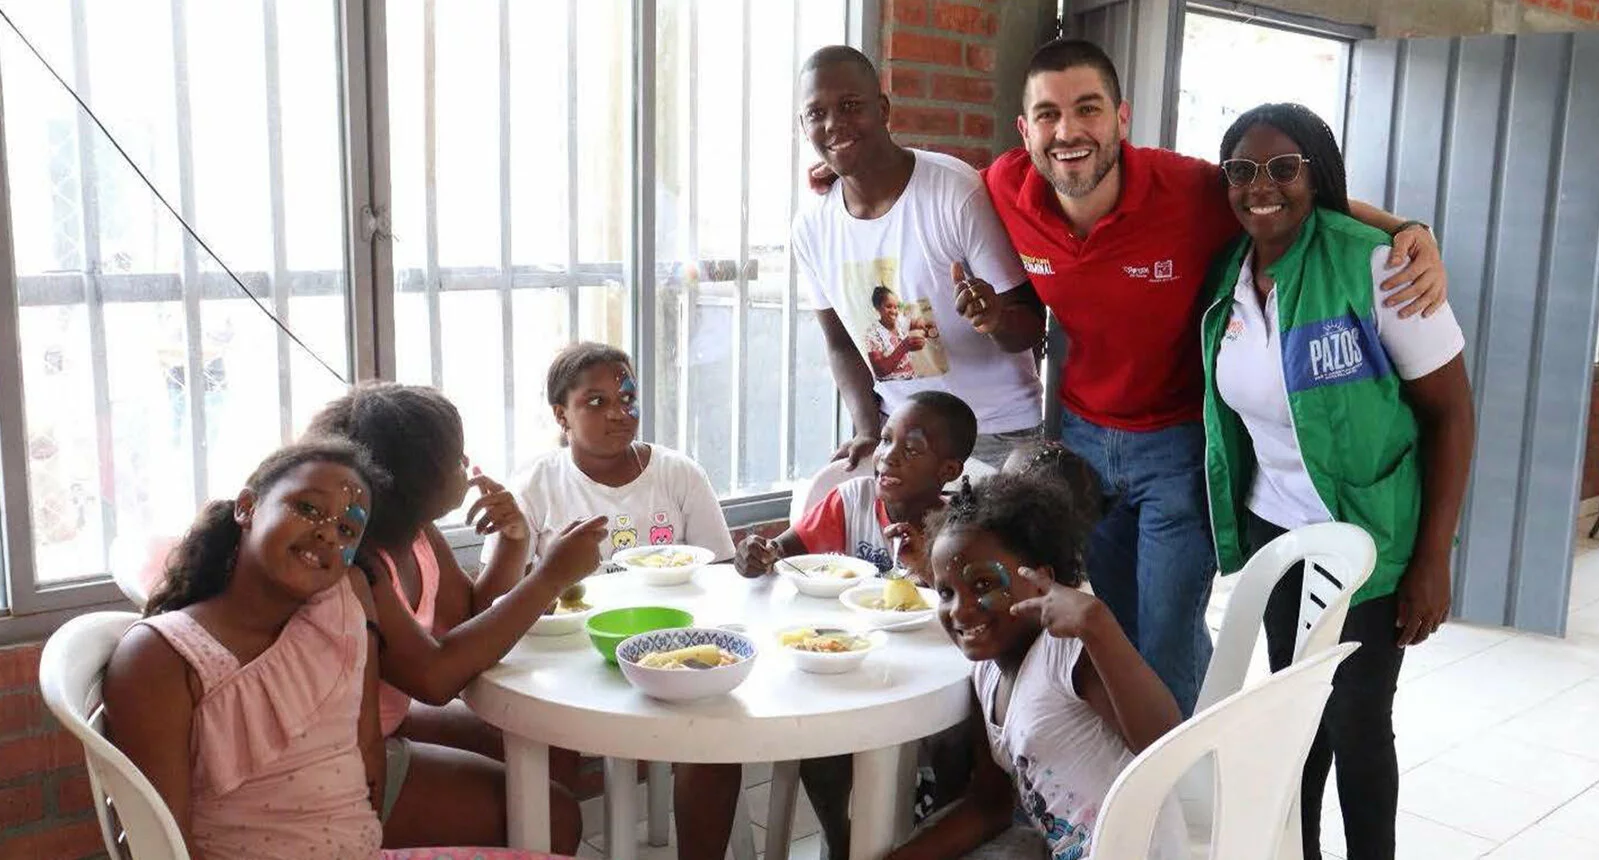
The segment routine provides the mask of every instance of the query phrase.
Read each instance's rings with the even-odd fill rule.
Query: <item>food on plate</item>
[[[694,563],[694,554],[681,550],[665,549],[639,555],[628,560],[628,564],[633,566],[655,568],[668,568],[685,566]]]
[[[840,579],[855,579],[859,577],[859,573],[851,567],[837,562],[825,562],[806,567],[806,572],[814,576],[822,576]]]
[[[801,651],[825,653],[841,653],[864,650],[870,646],[870,642],[865,638],[841,631],[819,632],[813,629],[801,629],[783,633],[780,637],[780,644],[788,648]]]
[[[912,581],[907,578],[884,580],[884,586],[880,596],[863,601],[863,605],[872,609],[901,612],[921,611],[930,608]]]
[[[738,656],[713,644],[704,644],[668,651],[651,652],[643,655],[636,661],[636,665],[646,668],[675,670],[706,669],[732,665],[741,661]]]
[[[586,594],[586,589],[583,584],[579,583],[570,587],[561,593],[556,604],[545,610],[544,615],[564,615],[589,611],[593,607],[582,600]]]

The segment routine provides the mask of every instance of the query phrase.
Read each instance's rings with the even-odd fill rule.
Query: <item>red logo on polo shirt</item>
[[[1169,259],[1155,262],[1152,266],[1122,266],[1124,274],[1131,279],[1150,280],[1157,282],[1168,281],[1174,279],[1174,261]]]

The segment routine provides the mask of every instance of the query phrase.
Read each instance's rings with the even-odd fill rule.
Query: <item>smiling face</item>
[[[963,467],[962,462],[948,456],[950,444],[943,424],[931,410],[912,402],[895,411],[884,424],[874,458],[878,494],[885,502],[896,504],[913,500],[925,500],[938,495],[945,484],[959,476]]]
[[[259,496],[247,489],[235,503],[235,518],[243,530],[239,548],[239,565],[262,571],[271,583],[296,599],[305,600],[332,585],[348,571],[370,515],[370,492],[358,474],[346,466],[328,462],[307,462],[292,469]]]
[[[848,62],[833,62],[802,74],[799,85],[800,128],[825,163],[840,177],[849,177],[893,147],[887,124],[889,108],[878,81],[863,68]]]
[[[882,299],[877,309],[879,314],[879,321],[884,328],[890,331],[896,331],[900,305],[898,299],[891,293],[886,293]]]
[[[584,370],[566,396],[565,403],[553,407],[558,424],[567,431],[571,446],[576,450],[599,457],[614,457],[625,453],[636,437],[639,423],[638,386],[631,367],[619,362],[602,362]]]
[[[1015,603],[1042,594],[1037,587],[1015,572],[1022,562],[1006,549],[991,533],[973,528],[956,526],[943,529],[934,540],[930,556],[934,577],[933,586],[939,597],[937,613],[946,633],[971,661],[991,660],[1022,652],[1035,640],[1041,629],[1035,620],[1013,615],[1009,610]]]
[[[1260,166],[1253,182],[1243,185],[1228,184],[1228,199],[1243,228],[1257,244],[1283,245],[1290,242],[1315,205],[1315,189],[1311,183],[1309,166],[1302,163],[1291,181],[1281,184],[1271,176],[1271,172],[1289,173],[1285,167],[1296,160],[1289,157],[1278,162],[1274,172]],[[1247,130],[1229,155],[1228,159],[1245,159],[1265,166],[1273,157],[1302,155],[1300,148],[1286,134],[1271,125],[1257,124]]]
[[[1024,113],[1016,123],[1036,170],[1061,196],[1072,198],[1085,196],[1095,190],[1119,161],[1121,141],[1126,137],[1130,112],[1126,103],[1114,104],[1105,80],[1098,70],[1090,66],[1077,66],[1061,71],[1033,73],[1024,89]]]

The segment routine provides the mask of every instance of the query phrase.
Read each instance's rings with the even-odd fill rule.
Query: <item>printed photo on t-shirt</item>
[[[878,381],[903,380],[941,376],[949,372],[948,357],[933,315],[931,301],[905,299],[896,288],[898,281],[898,259],[878,258],[867,262],[842,263],[840,276],[847,302],[834,304],[836,309]]]

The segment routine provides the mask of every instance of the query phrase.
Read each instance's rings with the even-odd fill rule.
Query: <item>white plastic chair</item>
[[[1217,822],[1208,841],[1210,856],[1230,860],[1274,860],[1283,834],[1282,824],[1297,796],[1307,755],[1321,718],[1336,668],[1359,644],[1347,642],[1308,657],[1254,685],[1218,701],[1149,746],[1128,765],[1112,785],[1102,803],[1092,839],[1094,857],[1146,858],[1159,813],[1181,777],[1201,758],[1214,757]]]
[[[854,478],[873,475],[874,469],[871,458],[867,455],[859,461],[854,469],[848,469],[846,460],[831,461],[810,478],[796,481],[792,489],[789,517],[790,525],[797,522],[823,499],[836,486]]]
[[[44,703],[59,722],[83,744],[95,808],[106,849],[112,860],[155,858],[166,860],[187,860],[188,856],[178,825],[152,784],[123,753],[102,736],[101,680],[104,667],[121,637],[140,616],[126,612],[96,612],[70,619],[49,638],[42,653],[39,675]]]
[[[1273,540],[1253,556],[1239,573],[1226,609],[1206,676],[1197,700],[1196,711],[1200,711],[1237,692],[1243,686],[1262,627],[1267,602],[1275,586],[1293,565],[1303,562],[1306,568],[1301,592],[1298,632],[1292,659],[1297,662],[1336,646],[1339,640],[1352,596],[1368,580],[1376,561],[1376,548],[1370,536],[1360,527],[1344,523],[1322,523],[1293,530]],[[1215,812],[1211,762],[1201,761],[1181,783],[1178,793],[1191,831],[1207,833]],[[1299,803],[1296,791],[1289,820],[1285,821],[1281,860],[1293,860],[1302,854]]]

